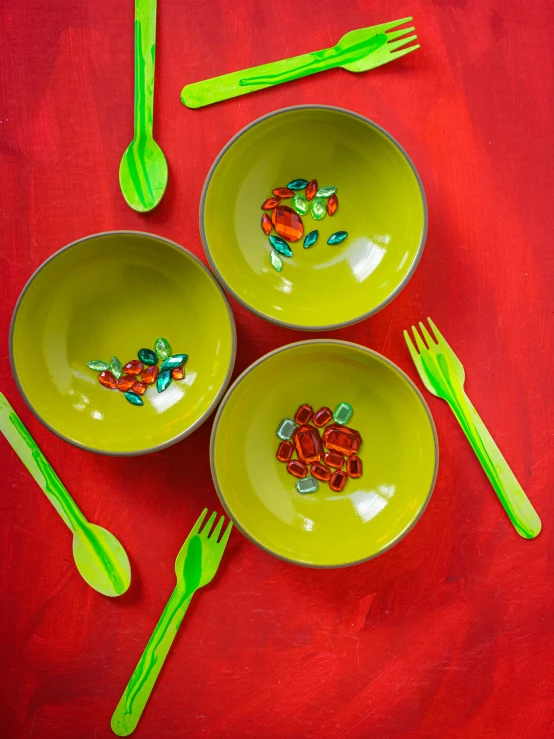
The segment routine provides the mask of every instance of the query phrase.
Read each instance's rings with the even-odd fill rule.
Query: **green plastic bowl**
[[[253,122],[237,134],[220,153],[206,178],[200,206],[200,226],[204,247],[211,266],[226,289],[249,310],[279,325],[306,330],[325,330],[343,327],[372,315],[389,303],[407,283],[416,268],[424,247],[427,224],[427,210],[423,186],[414,165],[400,144],[381,127],[361,115],[342,109],[323,106],[301,106],[276,111]],[[335,185],[340,206],[334,215],[315,221],[311,215],[302,216],[305,234],[318,228],[319,240],[310,249],[303,249],[303,239],[292,244],[293,258],[283,257],[283,270],[277,273],[270,263],[271,245],[261,228],[262,204],[276,187],[283,187],[294,179],[317,179],[320,186]],[[339,246],[329,246],[326,241],[333,232],[347,230],[348,238]],[[291,206],[290,199],[281,204]]]
[[[156,451],[175,443],[195,430],[216,407],[228,384],[234,364],[236,344],[234,319],[222,290],[207,268],[192,254],[169,240],[145,233],[124,231],[95,234],[77,241],[55,253],[31,276],[14,309],[10,337],[10,361],[17,384],[30,409],[54,433],[79,447],[104,454],[133,455]],[[109,362],[115,354],[123,364],[136,357],[140,348],[153,348],[157,338],[166,337],[175,353],[188,353],[185,379],[173,382],[163,393],[157,393],[155,385],[148,387],[141,407],[132,406],[118,390],[109,390],[100,385],[97,374],[86,366],[88,361],[98,359]]]
[[[244,534],[260,547],[280,558],[298,564],[316,567],[342,567],[368,560],[393,546],[413,527],[427,505],[435,483],[438,463],[438,446],[435,428],[428,407],[416,387],[400,369],[384,357],[364,347],[342,341],[314,340],[288,345],[264,356],[245,371],[229,389],[218,410],[211,436],[211,466],[213,479],[223,506]],[[358,430],[364,440],[359,453],[364,465],[362,478],[348,480],[342,493],[334,493],[326,483],[320,483],[317,493],[300,495],[295,488],[296,480],[276,458],[279,441],[275,431],[283,418],[293,417],[300,406],[308,402],[315,411],[324,405],[333,409],[342,401],[350,403],[355,411],[349,426]]]

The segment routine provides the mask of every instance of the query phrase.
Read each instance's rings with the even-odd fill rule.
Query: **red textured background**
[[[545,529],[536,541],[522,541],[512,528],[446,404],[429,396],[442,448],[437,488],[421,521],[401,544],[373,562],[343,571],[313,571],[286,564],[261,552],[235,531],[218,578],[193,603],[135,736],[146,739],[209,738],[250,739],[456,739],[543,739],[554,736],[553,634],[553,300],[553,66],[554,6],[545,0],[358,1],[300,0],[159,0],[155,135],[169,159],[170,177],[166,195],[157,211],[142,217],[126,207],[118,187],[118,162],[132,135],[133,65],[133,3],[129,0],[0,0],[0,303],[1,386],[88,517],[115,532],[130,553],[134,579],[130,592],[113,601],[93,592],[73,567],[68,530],[1,437],[0,556],[0,736],[40,739],[102,739],[110,737],[109,718],[173,586],[175,554],[202,507],[219,508],[207,461],[211,421],[178,446],[144,458],[105,458],[72,448],[40,426],[20,399],[7,368],[8,322],[18,294],[34,269],[58,248],[89,233],[124,228],[147,230],[171,238],[202,256],[197,215],[201,187],[213,158],[232,135],[256,117],[288,104],[319,103],[348,107],[382,124],[407,148],[422,176],[429,202],[429,232],[425,254],[410,284],[390,306],[363,324],[332,334],[381,351],[416,378],[400,330],[430,313],[466,365],[469,393],[541,515]],[[330,45],[347,30],[413,14],[422,50],[365,76],[335,71],[198,111],[185,110],[178,97],[184,83]],[[264,323],[233,303],[238,325],[237,373],[262,354],[302,336]]]

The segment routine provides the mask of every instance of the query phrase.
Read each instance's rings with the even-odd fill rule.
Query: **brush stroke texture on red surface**
[[[285,564],[260,551],[235,532],[217,580],[194,601],[135,735],[147,739],[414,739],[546,739],[553,736],[553,436],[554,152],[552,92],[554,5],[537,0],[355,1],[159,0],[155,134],[169,161],[169,188],[158,210],[142,217],[128,209],[117,186],[119,160],[132,135],[133,85],[133,0],[4,1],[0,6],[0,158],[2,194],[0,200],[0,360],[4,369],[2,388],[90,519],[113,530],[130,554],[135,579],[128,594],[112,601],[90,590],[73,568],[68,531],[4,440],[0,438],[2,493],[0,497],[0,736],[4,739],[108,739],[110,716],[174,584],[173,558],[202,507],[219,508],[207,463],[210,421],[184,443],[152,456],[134,459],[99,457],[71,447],[43,428],[24,405],[7,370],[8,323],[16,298],[31,273],[58,248],[86,234],[112,229],[147,230],[171,238],[203,257],[196,219],[201,188],[212,161],[229,138],[251,120],[287,104],[320,103],[348,107],[382,124],[407,148],[421,174],[430,204],[427,249],[412,281],[393,303],[368,321],[332,335],[380,350],[417,379],[400,331],[430,313],[467,367],[467,390],[543,519],[540,538],[528,542],[516,535],[447,406],[428,395],[442,448],[437,490],[419,524],[398,546],[368,564],[341,571],[312,571]],[[185,110],[178,97],[184,83],[332,45],[345,31],[413,14],[422,49],[404,59],[361,76],[337,70],[198,111]],[[262,354],[301,336],[265,323],[234,304],[239,334],[237,373]]]

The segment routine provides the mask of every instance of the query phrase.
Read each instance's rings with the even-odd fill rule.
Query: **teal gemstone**
[[[330,236],[327,242],[330,245],[336,245],[342,243],[346,239],[348,235],[346,231],[337,231]]]
[[[317,197],[312,200],[311,207],[311,213],[314,219],[321,220],[325,216],[326,212],[326,202],[322,197]]]
[[[144,365],[151,366],[156,365],[158,361],[158,357],[156,353],[150,349],[146,348],[141,348],[138,353],[138,357]]]
[[[174,369],[181,366],[185,363],[188,358],[188,354],[179,354],[177,355],[173,355],[165,360],[160,367],[160,372],[168,370]]]
[[[269,240],[273,248],[279,253],[287,257],[292,257],[293,253],[291,248],[287,242],[283,239],[277,236],[269,235]]]
[[[316,194],[316,197],[320,197],[327,198],[334,194],[336,192],[337,188],[333,186],[326,186],[319,189]]]
[[[271,264],[275,270],[279,272],[282,270],[283,264],[281,258],[276,252],[272,250],[270,253],[270,260]]]
[[[318,238],[319,233],[318,230],[314,230],[307,234],[304,240],[304,245],[303,243],[304,248],[308,248],[315,244]]]
[[[122,374],[122,366],[120,360],[114,355],[111,360],[111,369],[112,373],[116,379],[120,378]]]
[[[168,358],[171,354],[171,347],[169,343],[166,339],[162,338],[158,338],[155,343],[155,351],[159,359],[163,361]]]
[[[341,402],[334,411],[333,418],[336,423],[343,425],[349,422],[353,414],[353,407],[349,404],[345,402]]]
[[[318,481],[314,478],[310,476],[297,480],[296,484],[296,488],[299,493],[304,495],[305,494],[313,493],[317,491],[319,486]]]
[[[162,392],[170,385],[171,381],[171,369],[167,369],[163,371],[160,371],[157,377],[157,388],[158,394]]]
[[[301,190],[305,188],[306,188],[309,183],[307,180],[303,179],[296,179],[288,183],[287,187],[292,190]]]
[[[132,404],[138,406],[143,406],[144,404],[142,398],[137,394],[130,391],[128,391],[124,393],[125,398]]]
[[[91,369],[99,372],[103,371],[110,370],[110,365],[100,360],[92,360],[87,363],[87,366]]]
[[[294,196],[292,200],[292,206],[295,211],[301,215],[307,215],[309,208],[309,204],[307,199],[305,195],[301,192],[297,192]]]
[[[277,436],[282,440],[289,440],[294,432],[296,428],[296,424],[294,420],[289,418],[287,418],[282,421],[277,430]]]

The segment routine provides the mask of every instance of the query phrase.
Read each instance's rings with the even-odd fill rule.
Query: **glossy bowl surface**
[[[87,237],[73,243],[53,255],[34,273],[22,292],[13,314],[10,338],[10,358],[15,379],[29,407],[55,434],[80,447],[105,454],[130,455],[156,451],[180,440],[197,428],[216,406],[227,387],[235,360],[235,323],[224,293],[207,268],[191,253],[164,238],[139,232],[109,232]],[[153,348],[157,337],[167,338],[174,353],[188,353],[185,379],[174,382],[161,394],[151,385],[143,396],[144,407],[132,406],[120,391],[102,388],[96,374],[86,366],[89,360],[99,359],[109,363],[114,354],[125,364],[143,347]]]
[[[391,547],[410,530],[424,510],[433,489],[438,465],[438,448],[435,428],[428,407],[416,387],[400,369],[379,354],[358,345],[340,341],[314,340],[289,345],[263,357],[244,372],[228,391],[218,410],[211,437],[211,457],[212,475],[222,504],[241,530],[256,544],[278,557],[299,564],[320,567],[336,567],[354,564],[371,558]],[[308,403],[316,410],[325,405],[334,409],[343,400],[354,406],[354,414],[349,425],[360,432],[363,442],[360,452],[364,467],[362,478],[348,480],[343,492],[334,494],[324,482],[315,494],[300,495],[295,488],[296,480],[275,457],[279,441],[275,431],[283,418],[293,417],[301,404]]]
[[[212,166],[205,183],[200,208],[200,226],[205,250],[213,269],[225,288],[248,309],[272,322],[297,329],[312,330],[332,329],[352,324],[375,313],[393,299],[412,276],[423,250],[427,226],[427,209],[423,187],[415,167],[401,145],[381,127],[362,116],[343,109],[321,106],[304,106],[280,110],[260,118],[239,132],[224,148]],[[278,273],[269,262],[271,247],[261,228],[262,204],[276,187],[283,187],[296,178],[317,179],[320,186],[336,185],[339,207],[335,214],[316,221],[309,215],[303,216],[304,234],[318,228],[320,237],[313,247],[304,250],[302,240],[292,243],[293,258],[283,258],[284,268]],[[339,246],[328,246],[327,240],[333,232],[347,230],[348,238]]]

